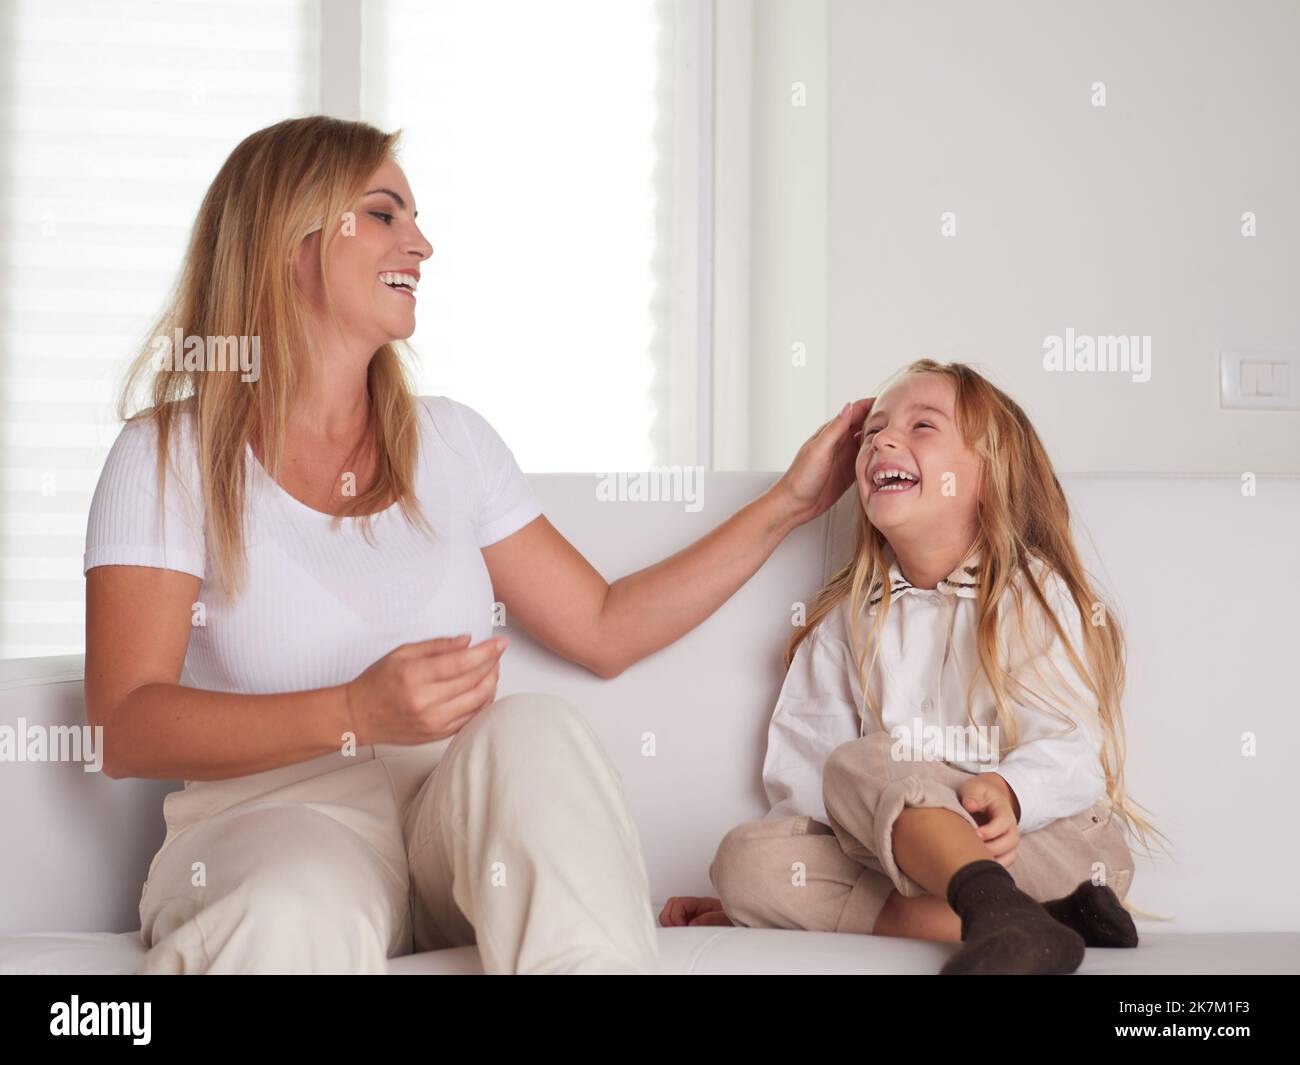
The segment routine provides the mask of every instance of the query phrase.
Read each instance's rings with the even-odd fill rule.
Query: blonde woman
[[[609,585],[546,520],[504,441],[476,411],[443,396],[412,396],[394,344],[413,333],[420,265],[433,251],[416,222],[416,200],[394,156],[396,138],[364,124],[314,117],[283,122],[249,136],[231,153],[202,202],[177,288],[154,336],[257,338],[240,372],[223,371],[197,350],[142,351],[125,385],[123,416],[141,384],[150,400],[120,431],[98,483],[88,524],[86,698],[89,721],[102,726],[108,775],[185,780],[163,803],[167,834],[149,869],[139,902],[146,972],[383,972],[390,956],[476,942],[487,973],[655,972],[656,946],[642,851],[615,771],[575,709],[545,693],[494,698],[504,640],[490,636],[494,598],[545,645],[608,678],[696,627],[754,573],[790,529],[824,511],[852,481],[853,431],[867,403],[850,404],[806,443],[780,482],[690,548]]]
[[[765,819],[739,826],[725,836],[709,871],[719,898],[673,898],[659,917],[665,925],[722,924],[855,932],[962,942],[944,973],[1067,973],[1079,967],[1086,947],[1136,947],[1137,931],[1124,903],[1135,870],[1125,827],[1145,837],[1148,826],[1125,797],[1122,704],[1125,666],[1122,627],[1091,586],[1073,544],[1068,505],[1040,440],[1020,406],[968,366],[920,359],[887,383],[869,411],[855,468],[861,505],[854,558],[822,590],[786,652],[787,676],[772,718],[763,778],[772,808]]]

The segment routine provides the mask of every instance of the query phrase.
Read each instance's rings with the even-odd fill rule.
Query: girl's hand
[[[773,488],[781,497],[793,523],[801,524],[817,517],[831,507],[856,479],[855,464],[860,445],[862,424],[869,413],[874,396],[845,405],[840,414],[823,425],[800,449],[790,467]]]
[[[673,897],[668,900],[659,917],[660,925],[665,927],[723,925],[729,926],[733,924],[724,911],[720,899],[707,897]]]
[[[454,735],[479,711],[495,700],[500,658],[509,640],[501,636],[468,647],[468,634],[451,639],[436,639],[399,646],[343,687],[357,743],[407,745],[427,743]]]
[[[1011,788],[998,773],[977,774],[962,784],[957,793],[964,807],[979,825],[978,834],[989,850],[992,858],[1007,868],[1015,861],[1019,838],[1017,823],[1019,818]]]

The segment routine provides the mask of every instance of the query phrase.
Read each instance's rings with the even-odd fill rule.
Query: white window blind
[[[317,3],[312,0],[190,2],[5,0],[0,15],[0,356],[0,658],[80,653],[84,645],[84,580],[81,569],[88,506],[105,456],[119,428],[112,411],[121,372],[141,342],[175,278],[202,195],[235,143],[258,128],[317,108]]]

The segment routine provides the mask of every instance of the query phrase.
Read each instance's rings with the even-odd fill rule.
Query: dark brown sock
[[[1138,946],[1139,938],[1135,924],[1110,886],[1084,881],[1069,896],[1041,903],[1043,908],[1056,920],[1077,932],[1088,947],[1131,948]]]
[[[961,919],[962,948],[941,968],[941,974],[1065,974],[1075,972],[1085,956],[1085,942],[1077,932],[1054,919],[1038,902],[1018,888],[1009,872],[999,863],[990,859],[971,862],[954,873],[947,887],[947,902]]]

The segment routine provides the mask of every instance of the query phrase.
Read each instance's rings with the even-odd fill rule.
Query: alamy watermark
[[[153,338],[155,370],[167,371],[239,372],[241,382],[256,382],[260,377],[260,336],[215,336],[185,335],[178,326],[171,336],[163,335]]]
[[[666,467],[652,467],[647,471],[597,474],[596,499],[600,502],[683,502],[687,512],[699,512],[703,506],[704,466],[670,466]]]
[[[909,725],[899,725],[889,729],[892,740],[891,757],[896,762],[919,761],[940,761],[948,763],[971,763],[994,768],[1000,761],[999,726],[947,724],[943,725],[927,723],[922,718],[914,718]]]
[[[57,1000],[51,1005],[49,1031],[51,1036],[112,1036],[131,1037],[133,1045],[148,1045],[151,1041],[151,1002],[129,1001],[109,1002],[89,1001],[83,1002],[74,993],[69,1001]]]
[[[26,718],[18,717],[16,725],[0,725],[0,762],[83,762],[84,772],[102,772],[102,742],[103,726],[75,725],[29,726]]]
[[[1144,383],[1151,377],[1151,336],[1103,336],[1077,335],[1072,328],[1067,327],[1064,336],[1050,335],[1043,339],[1043,367],[1050,372],[1110,372],[1131,373],[1133,382]]]

